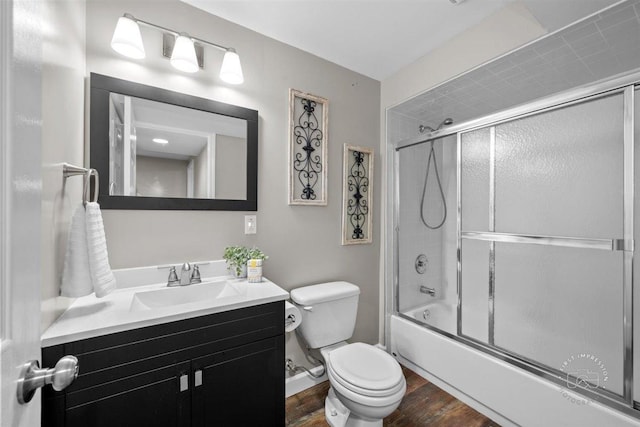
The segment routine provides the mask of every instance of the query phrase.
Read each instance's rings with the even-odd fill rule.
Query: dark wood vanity
[[[284,331],[284,301],[270,303],[120,332],[42,348],[42,366],[52,366],[64,354],[74,354],[79,360],[79,376],[71,386],[58,392],[47,386],[42,391],[42,427],[57,427],[230,426],[285,426]]]

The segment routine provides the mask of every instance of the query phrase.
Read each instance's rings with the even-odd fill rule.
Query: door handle
[[[184,374],[180,376],[179,380],[180,392],[183,392],[188,390],[189,388],[189,379],[188,375]]]
[[[61,391],[70,385],[77,377],[79,368],[78,359],[74,356],[67,355],[61,358],[56,364],[54,368],[40,368],[38,360],[31,360],[23,365],[18,381],[17,392],[17,399],[20,404],[26,404],[31,400],[37,389],[46,385],[51,384],[55,391]]]

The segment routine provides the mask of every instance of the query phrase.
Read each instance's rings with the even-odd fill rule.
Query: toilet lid
[[[333,373],[346,383],[353,385],[360,389],[379,391],[395,389],[404,378],[400,366],[396,360],[384,351],[364,343],[354,343],[336,349],[329,353],[330,367]]]

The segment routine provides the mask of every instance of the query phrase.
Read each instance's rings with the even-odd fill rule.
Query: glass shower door
[[[625,282],[624,265],[624,175],[623,94],[616,94],[545,112],[461,135],[461,335],[472,339],[561,375],[568,375],[570,386],[605,389],[621,397],[624,380],[623,298]]]

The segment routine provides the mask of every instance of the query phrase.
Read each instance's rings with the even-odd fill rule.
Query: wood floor
[[[403,367],[403,372],[407,382],[407,391],[398,409],[386,418],[383,423],[385,427],[415,427],[422,426],[445,427],[500,427],[496,423],[479,413],[410,370]],[[324,408],[324,400],[328,392],[329,384],[327,381],[313,387],[288,398],[286,402],[286,419],[288,427],[325,427],[329,425],[325,422]]]

